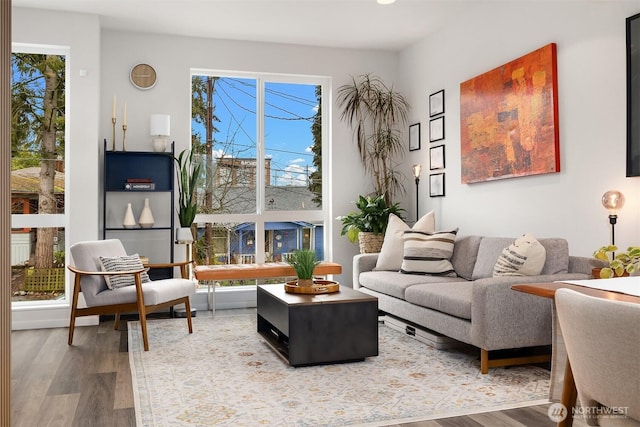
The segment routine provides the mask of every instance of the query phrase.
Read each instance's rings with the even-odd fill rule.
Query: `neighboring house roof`
[[[31,167],[12,171],[11,174],[11,194],[38,194],[40,189],[40,167]],[[65,177],[63,172],[57,172],[56,170],[54,181],[54,193],[64,193],[65,185]]]
[[[317,210],[322,209],[312,201],[314,194],[305,186],[267,186],[265,189],[265,199],[266,209],[270,211],[302,211]],[[216,189],[216,190],[225,192],[224,201],[226,213],[244,213],[255,212],[256,208],[256,192],[255,187],[250,187],[236,186],[226,189]],[[221,213],[219,209],[216,210],[215,194],[214,196],[214,213]],[[202,197],[201,193],[198,197]]]

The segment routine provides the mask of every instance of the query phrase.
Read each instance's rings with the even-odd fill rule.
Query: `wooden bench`
[[[296,277],[295,269],[287,263],[280,262],[278,263],[248,264],[201,265],[194,267],[194,274],[196,279],[206,282],[208,289],[207,305],[209,310],[214,305],[211,300],[212,294],[212,281],[229,280],[254,279],[281,277]],[[314,268],[314,275],[323,276],[342,273],[342,267],[340,264],[331,262],[322,262]]]
[[[194,267],[194,273],[197,280],[209,281],[222,280],[257,279],[279,277],[296,277],[295,269],[290,265],[283,262],[277,263],[251,264],[202,265]],[[342,274],[342,268],[340,264],[331,262],[321,262],[314,270],[314,275],[323,276],[333,274]]]

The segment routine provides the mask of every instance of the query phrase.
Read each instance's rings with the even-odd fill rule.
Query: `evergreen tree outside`
[[[57,206],[54,182],[56,167],[64,157],[65,95],[65,57],[60,55],[21,53],[13,53],[12,58],[12,126],[11,133],[12,155],[12,170],[36,166],[40,167],[37,214],[53,214],[60,213],[61,207]],[[36,268],[51,268],[54,264],[54,239],[57,229],[49,227],[39,227],[37,230],[34,263]]]
[[[321,90],[321,86],[316,86],[315,93],[318,107],[311,126],[313,141],[312,151],[314,156],[313,159],[313,163],[316,168],[316,170],[310,174],[308,189],[314,194],[313,201],[318,207],[322,207],[322,124],[321,119],[322,115],[321,104],[322,95]]]

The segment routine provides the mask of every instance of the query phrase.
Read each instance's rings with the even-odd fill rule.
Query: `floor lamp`
[[[416,191],[416,223],[419,219],[419,208],[418,204],[419,200],[418,188],[420,179],[421,170],[422,166],[419,164],[415,164],[412,168],[414,179],[415,177]]]
[[[602,203],[605,208],[609,211],[609,222],[611,226],[611,245],[615,245],[615,225],[617,222],[617,212],[624,206],[625,200],[624,195],[620,191],[614,190],[610,190],[605,193],[602,197]],[[615,254],[612,255],[615,257]]]

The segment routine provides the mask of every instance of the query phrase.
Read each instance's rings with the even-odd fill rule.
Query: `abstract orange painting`
[[[506,178],[560,172],[557,91],[557,64],[555,43],[551,43],[526,55],[462,83],[460,87],[461,117],[461,159],[462,183],[473,183]]]

